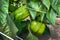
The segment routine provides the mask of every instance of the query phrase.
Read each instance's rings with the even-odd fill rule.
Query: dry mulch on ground
[[[57,18],[56,21],[56,28],[51,25],[48,25],[49,29],[50,29],[51,35],[50,36],[44,35],[40,37],[40,40],[60,40],[60,18]]]

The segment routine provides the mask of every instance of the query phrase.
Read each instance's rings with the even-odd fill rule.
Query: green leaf
[[[20,21],[15,21],[15,23],[20,33],[24,28],[25,31],[25,29],[29,23],[30,21],[29,20],[23,21],[22,21],[18,20]]]
[[[40,12],[40,6],[39,2],[35,1],[37,2],[33,1],[30,1],[29,3],[29,7],[30,7],[34,10],[38,12]]]
[[[58,11],[57,11],[60,18],[60,7],[58,7]]]
[[[49,20],[51,24],[55,25],[55,22],[56,16],[55,12],[51,9],[50,14],[49,11],[46,15],[47,19]]]
[[[29,10],[30,12],[30,14],[33,20],[34,18],[35,20],[37,12],[33,10]]]
[[[25,40],[40,40],[38,38],[31,33],[30,32]]]
[[[16,34],[18,31],[17,27],[16,26],[8,14],[7,19],[7,25],[9,26],[10,32],[13,34],[11,34],[15,40]]]
[[[7,21],[8,20],[6,20],[8,12],[9,0],[0,0],[0,32],[6,33],[4,32],[7,30],[5,30],[7,26],[6,27]],[[6,34],[8,34],[7,32]],[[9,28],[8,27],[8,29],[9,29]],[[8,31],[9,33],[9,30]]]
[[[50,0],[41,0],[42,2],[47,8],[49,11],[50,5]]]
[[[0,27],[0,31],[11,37],[11,35],[12,37],[11,32],[8,25],[7,24],[7,18],[8,12],[9,0],[0,0],[0,25],[1,23]],[[4,40],[9,40],[7,39],[4,37],[3,36]],[[10,22],[10,24],[11,24],[11,23]],[[13,33],[12,32],[12,34],[13,34]]]
[[[58,14],[60,17],[60,7],[56,5],[53,5],[52,7]]]
[[[57,5],[58,1],[59,0],[51,0],[51,5],[54,6],[52,5]]]
[[[58,5],[60,5],[60,0],[58,0]]]
[[[60,11],[59,7],[60,9],[58,2],[60,1],[58,0],[51,0],[51,5],[52,7],[58,14],[60,17],[60,12],[59,9]]]
[[[43,21],[45,14],[43,13],[41,13],[41,19],[40,17],[41,21]]]
[[[0,21],[3,26],[6,22],[6,18],[8,13],[8,10],[9,0],[0,0]]]
[[[46,7],[43,7],[45,6],[40,3],[40,13],[46,13],[47,10]]]

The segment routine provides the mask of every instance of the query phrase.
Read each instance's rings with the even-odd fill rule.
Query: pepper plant
[[[55,19],[56,21],[57,16],[60,16],[60,0],[1,0],[0,3],[0,32],[1,32],[9,36],[10,38],[11,36],[14,40],[18,40],[19,39],[15,37],[18,36],[22,38],[24,40],[40,40],[39,37],[40,36],[44,35],[42,34],[48,34],[46,35],[50,34],[50,31],[48,27],[46,26],[49,24],[54,25],[52,26],[56,26]],[[8,39],[1,35],[3,40],[8,40]]]

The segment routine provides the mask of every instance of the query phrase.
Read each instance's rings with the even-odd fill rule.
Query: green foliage
[[[40,40],[30,32],[25,40]]]
[[[13,25],[13,23],[12,20],[10,19],[10,17],[8,17],[8,11],[10,11],[8,10],[8,6],[9,6],[9,0],[2,0],[0,1],[1,4],[0,5],[1,7],[0,7],[0,23],[1,25],[0,25],[0,32],[2,32],[11,37],[13,36],[13,38],[16,36],[16,32],[18,31],[16,30],[15,26],[10,26]],[[9,40],[4,37],[4,40]],[[8,18],[9,18],[9,20],[7,21]],[[7,23],[8,21],[9,23]],[[15,36],[13,36],[14,34]],[[7,18],[8,17],[8,18]],[[12,23],[12,24],[11,23]],[[11,30],[10,30],[11,29]],[[15,29],[15,30],[14,29]],[[13,31],[13,32],[12,32]]]
[[[48,23],[51,24],[55,26],[55,19],[56,19],[57,15],[60,16],[60,0],[0,0],[0,32],[2,32],[5,33],[7,35],[15,39],[14,40],[17,40],[16,36],[18,31],[20,31],[21,34],[24,29],[26,33],[26,28],[29,31],[29,34],[27,35],[27,37],[25,37],[24,39],[26,38],[26,40],[40,40],[36,37],[36,35],[34,35],[34,34],[30,28],[28,28],[29,26],[28,25],[31,24],[32,21],[38,21],[39,23],[44,23],[44,25],[46,25]],[[45,33],[44,34],[50,34],[50,31],[49,28],[45,26],[46,27]],[[3,37],[5,40],[8,40],[8,39],[6,39]],[[39,27],[40,25],[38,26]],[[33,26],[36,27],[36,26]],[[40,27],[39,30],[40,30]],[[39,25],[37,24],[37,25]],[[33,23],[32,23],[33,24]],[[43,25],[42,25],[43,26]],[[36,28],[35,28],[36,29]],[[37,34],[37,33],[36,33]],[[42,33],[43,34],[43,33]],[[40,36],[40,35],[39,35]]]
[[[0,3],[0,21],[3,26],[6,22],[6,18],[8,13],[8,10],[9,0],[3,0],[5,1],[1,0]]]
[[[60,8],[59,10],[60,6],[58,4],[59,1],[57,0],[52,0],[54,1],[51,0],[51,4],[52,8],[56,11],[59,16],[60,16]]]
[[[42,2],[47,8],[49,11],[50,5],[50,0],[41,0]]]
[[[18,30],[16,26],[12,20],[11,19],[9,15],[7,17],[7,25],[8,25],[10,30],[12,34],[10,34],[14,37],[12,38],[16,37],[16,32],[17,34]]]
[[[55,22],[56,16],[55,12],[51,9],[51,11],[46,14],[47,19],[49,20],[51,24],[55,25]]]
[[[31,14],[32,19],[35,19],[37,13],[35,13],[37,12],[33,10],[29,10],[30,12],[30,16]]]

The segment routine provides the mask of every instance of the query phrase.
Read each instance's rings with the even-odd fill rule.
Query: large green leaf
[[[8,13],[9,0],[0,0],[0,32],[2,32],[9,36],[10,36],[10,31],[8,26],[7,25],[7,18],[6,20]],[[4,37],[3,36],[4,40],[9,40],[7,39]]]
[[[38,12],[40,12],[40,6],[39,2],[35,1],[37,2],[33,1],[30,1],[28,5],[30,6],[28,7],[30,7],[34,10]]]
[[[58,5],[60,5],[60,0],[58,0]]]
[[[55,25],[55,22],[56,16],[55,12],[51,9],[50,14],[49,11],[46,15],[47,19],[49,20],[51,24]]]
[[[7,35],[14,38],[16,36],[16,33],[18,30],[15,28],[15,26],[13,26],[14,24],[13,24],[13,21],[11,21],[10,17],[8,17],[8,7],[9,7],[9,0],[0,0],[0,23],[1,25],[0,25],[0,31],[4,33]],[[9,40],[4,37],[4,40]],[[7,21],[7,19],[10,19]],[[7,18],[8,17],[8,18]],[[8,22],[8,23],[7,22]],[[10,29],[11,28],[11,29]]]
[[[33,10],[29,10],[30,12],[30,16],[31,14],[32,19],[35,19],[37,12]]]
[[[38,38],[31,33],[30,32],[25,40],[40,40]]]
[[[0,0],[0,31],[4,33],[6,32],[4,31],[6,27],[6,26],[7,22],[6,24],[7,20],[6,19],[8,12],[9,0]],[[8,27],[8,29],[9,29],[9,28]],[[7,32],[7,34],[8,34],[8,33]]]
[[[44,8],[44,6],[41,2],[40,4],[40,13],[46,13],[47,10],[45,6]]]
[[[60,9],[58,2],[60,1],[56,0],[51,0],[51,5],[52,7],[58,14],[60,17],[60,12],[59,9],[60,11],[59,7]]]
[[[50,5],[50,0],[41,0],[42,2],[47,8],[49,11]]]
[[[58,14],[60,17],[60,7],[57,5],[53,5],[52,7]]]
[[[51,2],[52,7],[53,5],[57,5],[58,1],[59,0],[50,0]]]
[[[18,30],[16,26],[8,14],[7,19],[7,25],[9,26],[10,32],[13,34],[11,34],[15,40],[16,37],[16,33],[18,32]],[[17,39],[16,38],[16,40],[17,40]]]
[[[3,26],[6,22],[6,18],[8,13],[8,10],[9,0],[0,0],[0,21]]]

